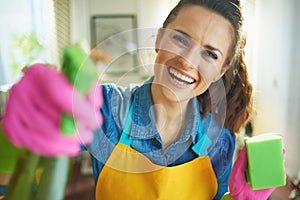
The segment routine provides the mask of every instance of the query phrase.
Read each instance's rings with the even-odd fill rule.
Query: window
[[[51,32],[54,26],[51,19],[54,15],[53,9],[51,10],[53,4],[52,0],[43,1],[35,0],[12,0],[8,1],[0,1],[0,11],[1,15],[0,20],[1,25],[0,30],[0,85],[10,84],[16,81],[20,75],[22,67],[38,60],[41,61],[53,63],[54,60],[49,56],[51,48],[49,48]]]

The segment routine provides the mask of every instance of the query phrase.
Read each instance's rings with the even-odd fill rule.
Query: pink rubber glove
[[[86,97],[82,97],[75,91],[73,87],[62,74],[52,67],[42,64],[35,64],[28,68],[25,72],[21,80],[15,85],[11,89],[3,118],[3,128],[9,140],[18,147],[25,147],[35,153],[47,156],[58,156],[60,155],[73,156],[79,153],[80,149],[80,145],[90,143],[93,137],[92,131],[98,127],[102,121],[102,117],[99,111],[102,101],[101,90],[101,86],[95,86]],[[77,130],[75,136],[66,136],[61,133],[59,126],[63,111],[69,113],[76,121],[76,126]]]
[[[239,154],[238,157],[233,166],[233,168],[230,176],[229,183],[230,196],[235,200],[266,200],[271,194],[275,189],[276,188],[271,188],[259,190],[251,190],[250,186],[251,185],[247,183],[246,179],[245,172],[247,165],[248,160],[247,157],[247,150],[245,145]]]

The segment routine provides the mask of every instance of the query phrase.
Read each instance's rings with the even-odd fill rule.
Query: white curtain
[[[27,34],[33,31],[38,31],[39,29],[33,27],[40,24],[39,21],[43,18],[38,18],[34,21],[33,14],[38,15],[39,13],[34,11],[35,7],[33,6],[34,2],[33,0],[11,0],[9,1],[0,1],[0,53],[1,62],[0,65],[0,85],[8,84],[16,80],[16,74],[14,77],[13,74],[12,65],[13,61],[12,56],[14,52],[13,51],[12,47],[14,39],[13,35],[18,36]],[[17,61],[22,62],[22,58],[16,56]]]
[[[0,85],[13,83],[18,80],[21,73],[19,68],[15,74],[16,67],[11,67],[16,64],[21,67],[26,64],[29,64],[33,62],[47,62],[59,66],[63,48],[70,42],[70,4],[69,0],[12,0],[8,1],[1,1],[0,4],[0,79]],[[38,55],[28,54],[23,54],[20,48],[12,46],[16,40],[15,36],[19,37],[28,36],[29,39],[32,33],[41,45],[43,49]],[[32,60],[31,56],[36,56],[35,60]]]

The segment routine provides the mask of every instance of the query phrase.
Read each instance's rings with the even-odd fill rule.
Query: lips
[[[183,85],[191,84],[195,82],[195,80],[190,77],[187,76],[183,74],[171,67],[169,67],[167,68],[170,75],[178,84]]]

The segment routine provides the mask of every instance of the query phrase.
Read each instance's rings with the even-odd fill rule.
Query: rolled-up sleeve
[[[228,182],[230,174],[232,167],[233,157],[235,146],[236,137],[227,129],[225,127],[222,131],[222,132],[215,145],[215,146],[209,154],[218,182],[218,191],[214,199],[218,200],[222,198],[222,197],[228,190]]]

